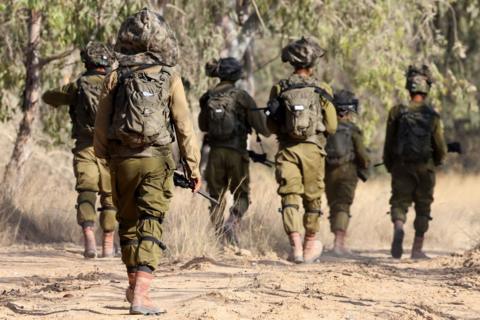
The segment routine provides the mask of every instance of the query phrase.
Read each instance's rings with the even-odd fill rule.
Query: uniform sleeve
[[[444,136],[444,129],[443,122],[440,117],[437,117],[434,125],[434,129],[432,138],[433,150],[433,157],[434,161],[437,166],[442,164],[447,154],[447,147]]]
[[[246,110],[247,116],[247,120],[250,126],[258,133],[266,137],[270,136],[270,132],[267,126],[267,119],[266,115],[262,110],[258,110],[257,105],[253,98],[246,92],[242,92],[239,100],[242,105]]]
[[[171,108],[172,116],[176,132],[181,155],[183,156],[186,162],[189,176],[194,179],[196,178],[200,178],[199,163],[200,165],[200,154],[198,145],[194,131],[191,115],[188,105],[183,85],[181,81],[180,77],[174,75],[172,79],[171,94]]]
[[[278,124],[272,117],[268,116],[266,120],[267,125],[267,129],[272,133],[277,134],[279,133],[279,126]],[[278,84],[274,86],[273,86],[270,92],[269,101],[269,103],[277,98],[279,94],[281,89],[279,84]]]
[[[42,96],[42,100],[46,103],[54,107],[65,105],[73,105],[77,97],[77,86],[75,82],[73,82],[59,88],[55,89],[46,91]]]
[[[117,73],[113,73],[106,77],[104,81],[101,96],[100,94],[98,109],[96,114],[94,136],[94,150],[97,157],[104,159],[109,159],[108,148],[108,130],[110,126],[113,112],[114,89],[117,83]]]
[[[387,170],[390,171],[393,164],[394,159],[393,148],[395,143],[394,139],[396,130],[396,115],[395,117],[397,107],[393,107],[389,112],[387,119],[386,132],[384,144],[383,158],[383,162]]]
[[[199,129],[204,132],[208,132],[208,112],[207,108],[208,92],[204,94],[203,94],[199,101],[200,109],[198,120]]]
[[[323,116],[324,120],[324,124],[326,129],[327,134],[332,135],[335,133],[338,125],[338,121],[336,111],[334,106],[333,103],[325,99],[324,99],[322,107]],[[320,85],[329,95],[333,96],[333,92],[332,88],[328,85],[324,83]]]
[[[361,130],[357,127],[355,127],[352,136],[357,164],[360,168],[367,169],[370,165],[370,158],[367,150],[364,143],[363,134]]]

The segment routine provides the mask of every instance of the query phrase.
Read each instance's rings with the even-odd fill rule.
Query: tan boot
[[[134,272],[127,272],[128,277],[128,281],[129,285],[126,290],[125,296],[127,301],[130,303],[132,303],[133,302],[135,285],[136,275],[136,273]]]
[[[415,236],[412,248],[411,254],[411,258],[414,259],[429,259],[429,257],[422,251],[423,247],[424,237],[421,237]]]
[[[391,253],[392,257],[396,259],[400,259],[402,257],[403,251],[403,246],[404,232],[403,228],[404,226],[404,222],[397,219],[394,223],[394,232],[393,239],[391,247]]]
[[[290,244],[291,246],[291,252],[290,252],[288,260],[298,264],[299,263],[303,263],[304,261],[303,256],[303,252],[302,241],[300,233],[296,232],[293,232],[288,235]]]
[[[334,255],[339,256],[347,256],[351,255],[351,251],[347,248],[345,244],[346,232],[341,230],[337,230],[336,232],[335,230],[335,237],[333,251]]]
[[[83,230],[84,240],[84,257],[88,259],[91,258],[95,258],[96,256],[96,243],[94,231],[92,226],[86,226],[81,230]]]
[[[112,232],[104,232],[103,236],[102,251],[102,257],[106,258],[107,257],[113,257],[114,255],[114,231],[110,231]]]
[[[134,295],[132,303],[130,309],[130,314],[151,315],[156,315],[161,314],[166,312],[166,310],[158,308],[151,300],[148,295],[151,283],[153,280],[154,276],[150,273],[142,271],[137,271],[136,273]]]
[[[317,238],[317,237],[316,233],[310,234],[307,233],[305,236],[303,252],[304,263],[312,263],[321,256],[323,248],[322,243]]]

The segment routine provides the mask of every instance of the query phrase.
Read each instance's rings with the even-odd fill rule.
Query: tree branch
[[[76,49],[77,48],[71,48],[61,53],[53,55],[46,57],[40,59],[39,64],[40,67],[43,67],[48,64],[56,60],[63,59],[67,57],[73,53]]]

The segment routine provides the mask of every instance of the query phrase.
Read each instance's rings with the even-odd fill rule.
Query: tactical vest
[[[146,148],[150,146],[164,146],[174,142],[174,133],[170,116],[170,85],[172,73],[172,69],[168,67],[163,67],[159,72],[149,72],[145,69],[133,70],[126,68],[119,72],[119,78],[114,103],[114,110],[112,123],[109,132],[110,138],[120,141],[122,145],[132,148]]]
[[[353,138],[354,124],[348,122],[340,121],[335,134],[328,137],[327,139],[326,150],[327,154],[326,161],[329,165],[340,165],[348,162],[352,162],[355,158],[355,151],[354,147]]]
[[[246,112],[238,102],[239,89],[232,86],[226,89],[214,92],[209,92],[205,107],[207,112],[208,134],[209,143],[213,146],[220,146],[241,149],[245,147],[247,136],[250,130],[246,122]]]
[[[283,124],[280,131],[291,139],[301,141],[307,141],[312,137],[326,131],[323,119],[322,106],[322,99],[327,99],[328,94],[322,88],[318,87],[314,78],[310,79],[304,79],[295,75],[280,83],[281,91],[277,97],[284,111],[283,118]]]
[[[99,99],[101,93],[104,76],[100,74],[87,74],[89,75],[84,75],[77,80],[77,97],[75,105],[70,107],[70,115],[72,122],[72,137],[76,139],[84,137],[93,138],[94,128]]]
[[[433,156],[432,137],[434,120],[438,115],[436,111],[430,106],[425,105],[417,110],[412,110],[404,106],[400,106],[400,112],[397,118],[396,144],[394,150],[394,154],[399,157],[402,161],[411,162],[426,162]]]

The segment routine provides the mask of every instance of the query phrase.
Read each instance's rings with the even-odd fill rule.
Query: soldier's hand
[[[202,183],[201,179],[197,178],[192,178],[191,181],[192,188],[192,192],[198,192],[200,189],[202,185]]]

